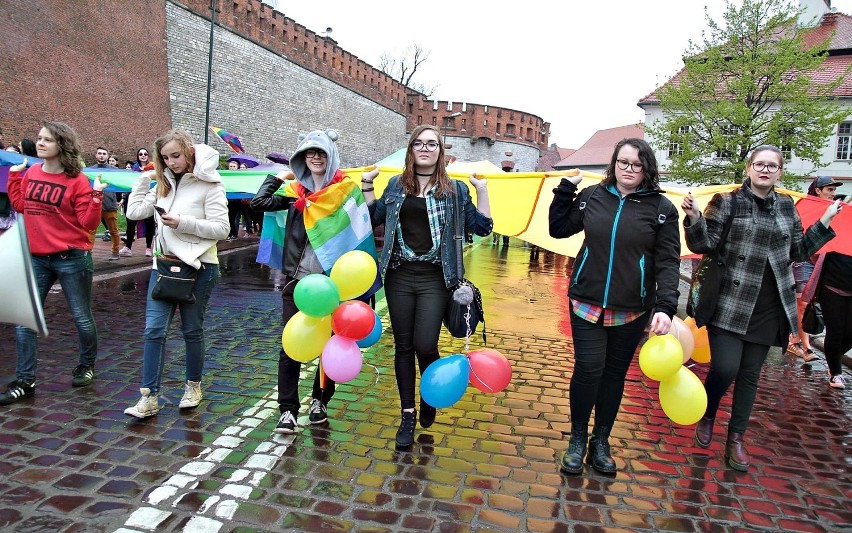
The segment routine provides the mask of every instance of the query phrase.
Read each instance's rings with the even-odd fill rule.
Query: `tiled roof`
[[[644,127],[640,124],[625,126],[601,130],[593,134],[586,143],[570,155],[557,163],[554,167],[563,168],[598,165],[609,165],[614,146],[622,139],[632,137],[644,138]]]
[[[812,74],[812,78],[816,84],[824,84],[832,81],[843,75],[848,67],[852,64],[852,17],[842,13],[828,13],[822,17],[820,25],[809,31],[804,35],[804,42],[809,45],[814,45],[823,41],[835,32],[829,47],[830,54],[824,63],[822,68]],[[832,94],[836,97],[852,97],[852,81],[848,75],[844,81]],[[638,102],[639,106],[659,104],[659,99],[655,90],[645,96]],[[683,69],[682,69],[665,84],[677,83]]]
[[[577,150],[564,148],[553,145],[553,149],[548,149],[539,159],[534,170],[537,172],[545,172],[553,170],[554,165],[569,155],[575,152]]]

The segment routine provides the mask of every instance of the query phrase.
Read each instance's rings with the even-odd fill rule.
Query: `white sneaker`
[[[131,257],[132,255],[132,251],[128,248],[125,245],[118,253],[119,256],[124,257]]]
[[[146,248],[145,255],[147,257],[151,257],[153,256],[152,249],[150,248]]]
[[[199,382],[187,381],[185,387],[185,392],[179,404],[179,408],[193,408],[199,405],[203,397],[200,380]]]
[[[150,388],[141,388],[140,392],[142,396],[135,406],[130,407],[124,410],[124,413],[131,416],[142,419],[158,414],[160,407],[157,394],[151,394]]]
[[[829,382],[829,386],[833,388],[840,389],[845,389],[845,383],[844,379],[842,375],[838,374],[830,377]]]

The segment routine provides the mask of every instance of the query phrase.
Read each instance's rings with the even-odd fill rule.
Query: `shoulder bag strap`
[[[462,243],[464,238],[464,233],[462,227],[461,206],[459,198],[460,194],[460,183],[454,182],[456,186],[455,186],[453,207],[455,226],[454,234],[455,246],[457,254],[457,275],[459,283],[463,280],[464,276],[463,255],[463,247]]]

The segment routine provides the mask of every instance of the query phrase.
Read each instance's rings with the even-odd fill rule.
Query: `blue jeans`
[[[201,381],[205,355],[205,346],[203,325],[205,312],[213,289],[219,278],[219,266],[214,264],[203,264],[203,268],[199,269],[195,288],[196,302],[192,304],[177,304],[153,299],[151,295],[154,287],[157,273],[155,269],[151,273],[148,290],[146,310],[146,321],[144,337],[143,372],[142,387],[150,389],[152,393],[158,393],[165,363],[165,346],[167,333],[176,310],[180,311],[182,333],[186,347],[186,381]]]
[[[78,331],[79,341],[79,364],[93,367],[96,360],[98,343],[96,326],[91,308],[91,298],[93,274],[93,260],[90,252],[82,250],[68,250],[70,251],[44,256],[32,256],[33,269],[40,301],[44,303],[51,287],[58,279]],[[16,371],[16,380],[34,384],[37,359],[37,336],[34,330],[19,325],[16,329],[17,362]]]
[[[622,325],[604,327],[602,316],[598,323],[592,323],[576,315],[572,308],[570,315],[575,353],[575,363],[570,382],[569,396],[572,427],[583,428],[588,426],[593,408],[595,412],[595,425],[611,427],[614,423],[622,400],[625,379],[639,343],[649,322],[650,312],[644,314],[633,321]]]

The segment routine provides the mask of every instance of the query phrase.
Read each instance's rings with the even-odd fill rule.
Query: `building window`
[[[838,124],[836,159],[841,160],[848,160],[852,159],[852,122],[846,122]]]
[[[501,134],[501,125],[502,124],[498,123],[496,125],[496,134]]]
[[[408,108],[409,106],[409,113],[413,113],[414,108],[414,104],[413,103],[409,103]]]
[[[417,125],[421,125],[422,123],[422,115],[418,115],[417,118]]]
[[[466,119],[462,119],[461,122],[461,130],[464,131],[465,131],[466,127]]]
[[[508,136],[516,136],[516,129],[514,124],[507,124],[505,128],[505,135]]]
[[[435,126],[437,125],[437,118],[438,117],[434,116],[432,118],[432,125]]]
[[[683,143],[689,131],[689,126],[684,125],[679,127],[676,134],[671,137],[669,145],[668,156],[670,158],[674,155],[680,156],[684,154]]]

